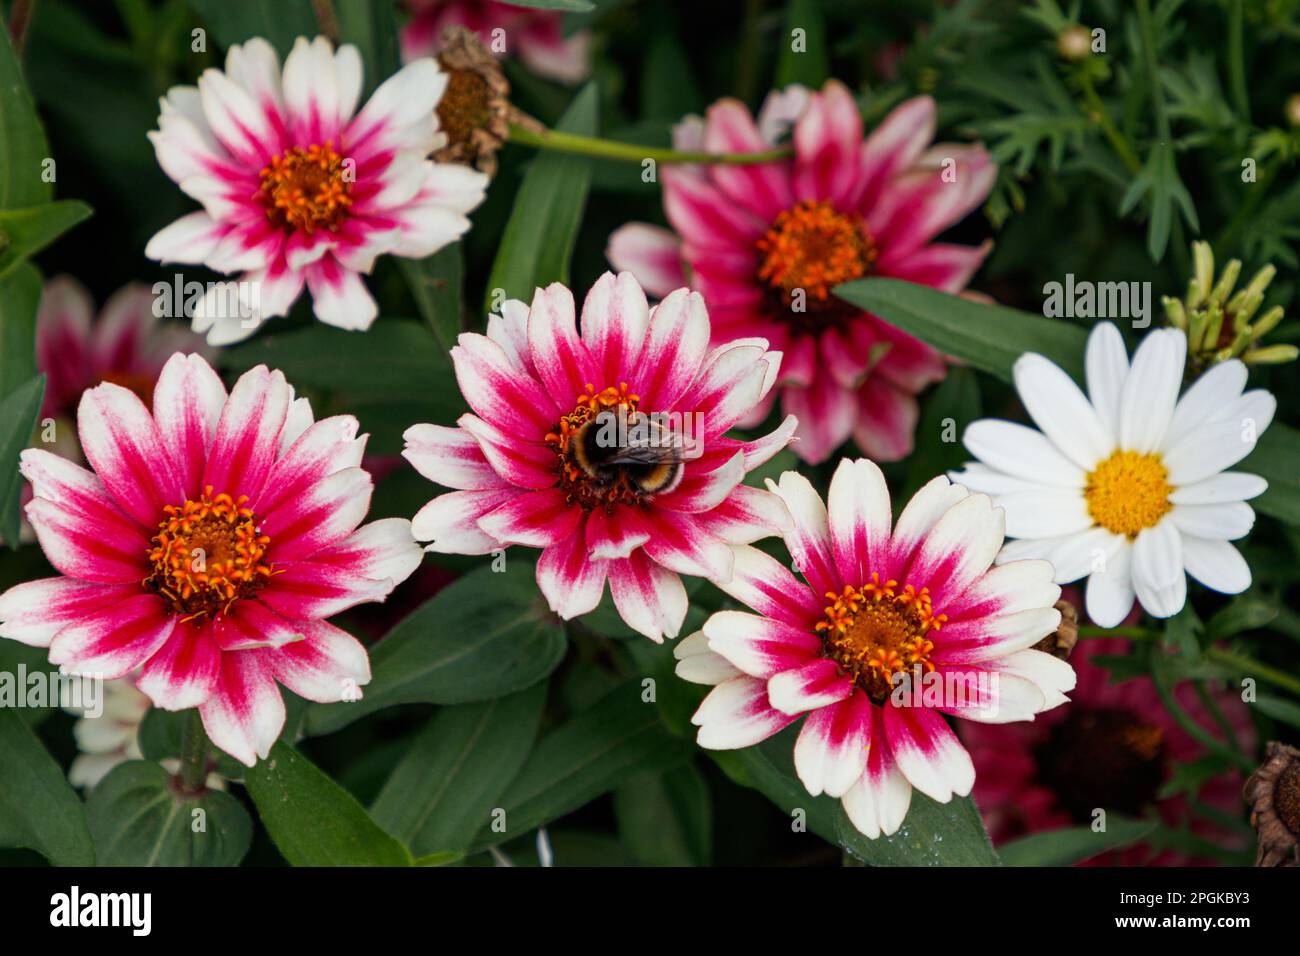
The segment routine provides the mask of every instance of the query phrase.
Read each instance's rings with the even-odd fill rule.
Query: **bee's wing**
[[[620,449],[611,457],[607,459],[605,463],[611,465],[626,465],[630,464],[647,465],[654,465],[661,464],[675,460],[676,450],[670,447],[644,446],[634,446]]]

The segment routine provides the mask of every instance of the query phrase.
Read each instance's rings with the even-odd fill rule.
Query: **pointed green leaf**
[[[33,207],[0,210],[0,278],[4,277],[30,257],[44,248],[69,229],[89,216],[92,210],[84,203],[73,200],[62,200]]]
[[[0,846],[30,848],[40,853],[53,864],[63,866],[90,866],[96,861],[84,807],[61,770],[13,707],[0,707]]]

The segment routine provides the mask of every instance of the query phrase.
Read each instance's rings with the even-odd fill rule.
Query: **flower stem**
[[[1207,658],[1233,670],[1244,676],[1256,677],[1264,681],[1286,689],[1300,696],[1300,678],[1273,667],[1257,661],[1250,657],[1228,649],[1217,647],[1209,647],[1205,653]]]
[[[1092,639],[1107,638],[1121,638],[1137,640],[1152,639],[1158,637],[1157,632],[1138,627],[1123,627],[1105,628],[1093,625],[1079,625],[1078,630],[1079,637]]]
[[[701,163],[745,165],[775,162],[791,157],[792,151],[788,148],[778,148],[754,153],[715,153],[700,151],[685,151],[625,143],[548,129],[536,130],[530,129],[513,122],[510,127],[510,141],[543,149],[607,159],[640,163],[647,159],[664,164]]]
[[[333,44],[337,46],[340,39],[340,30],[337,16],[332,0],[312,0],[312,6],[316,21],[323,35]]]
[[[1108,141],[1127,169],[1135,175],[1143,168],[1141,162],[1126,139],[1115,125],[1104,103],[1098,95],[1090,77],[1083,74],[1080,78],[1080,86],[1087,106]]]
[[[181,788],[187,793],[198,793],[204,790],[207,777],[207,746],[208,742],[198,708],[191,711],[183,732],[181,748],[181,763],[179,774]]]

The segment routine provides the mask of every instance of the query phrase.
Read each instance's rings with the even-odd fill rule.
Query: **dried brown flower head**
[[[1258,833],[1256,865],[1264,867],[1300,866],[1300,756],[1300,749],[1275,741],[1267,744],[1266,761],[1247,779],[1242,795],[1251,808],[1251,821]]]
[[[1046,636],[1032,647],[1034,649],[1048,653],[1062,660],[1068,659],[1078,639],[1078,613],[1074,605],[1065,600],[1060,600],[1054,605],[1061,615],[1061,621],[1057,631]]]
[[[441,130],[447,135],[447,144],[432,154],[433,160],[471,166],[489,175],[496,171],[496,153],[509,137],[509,126],[515,113],[509,101],[510,87],[497,60],[483,45],[474,33],[461,26],[448,26],[443,34],[438,63],[449,76],[448,85],[436,108]]]

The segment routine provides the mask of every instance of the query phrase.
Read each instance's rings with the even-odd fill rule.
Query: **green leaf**
[[[1267,716],[1295,728],[1300,729],[1300,704],[1285,698],[1266,693],[1258,693],[1251,705]]]
[[[0,210],[0,279],[5,276],[31,256],[40,251],[73,226],[85,219],[91,214],[90,206],[76,200],[63,200],[32,207]]]
[[[1154,829],[1155,821],[1128,819],[1108,814],[1105,832],[1095,832],[1089,827],[1074,827],[1034,834],[1009,842],[999,849],[1003,865],[1020,867],[1069,866],[1107,851],[1120,848],[1136,842]]]
[[[705,866],[710,863],[712,847],[712,810],[708,786],[700,772],[689,763],[657,775],[651,774],[637,777],[614,793],[614,808],[620,836],[641,864],[652,866]]]
[[[642,700],[641,682],[635,679],[622,684],[591,707],[542,737],[502,800],[504,830],[486,826],[479,834],[480,845],[490,845],[518,836],[569,813],[641,773],[665,769],[685,761],[689,744],[671,736],[660,720],[655,705]]]
[[[493,290],[502,289],[507,297],[530,300],[535,289],[557,281],[568,284],[569,263],[582,219],[592,175],[592,162],[589,158],[555,152],[539,151],[532,161],[519,188],[488,281],[487,301],[493,306],[500,305]],[[598,88],[590,82],[575,98],[558,123],[557,130],[592,136],[597,132]]]
[[[1191,197],[1177,172],[1172,145],[1166,141],[1156,141],[1145,164],[1122,198],[1118,213],[1123,216],[1131,212],[1142,198],[1146,198],[1149,215],[1147,248],[1152,260],[1159,264],[1167,247],[1173,222],[1174,205],[1178,206],[1186,223],[1194,234],[1199,231],[1198,217]]]
[[[384,0],[334,0],[341,42],[354,44],[360,52],[365,69],[365,84],[362,97],[368,97],[373,90],[401,67],[400,47],[395,14],[395,4]]]
[[[1300,431],[1275,421],[1261,435],[1252,453],[1236,466],[1236,470],[1257,474],[1268,481],[1269,487],[1265,493],[1249,502],[1255,510],[1300,528]]]
[[[0,797],[0,846],[30,848],[40,853],[53,864],[63,866],[88,866],[94,864],[95,856],[83,806],[61,770],[31,730],[19,716],[16,708],[0,706]]]
[[[546,678],[558,666],[567,646],[560,621],[549,612],[535,585],[535,566],[514,558],[501,573],[484,566],[458,579],[399,623],[371,652],[372,680],[360,701],[309,707],[307,725],[310,734],[330,733],[369,713],[399,704],[420,702],[448,705],[482,701],[520,691]]]
[[[420,314],[443,350],[448,350],[454,346],[462,329],[463,252],[459,243],[454,243],[422,260],[399,259],[399,264]]]
[[[974,302],[898,279],[875,278],[845,283],[834,290],[837,297],[876,315],[937,349],[1010,383],[1013,363],[1025,352],[1038,352],[1053,361],[1078,381],[1082,381],[1086,330],[1066,321],[1039,316],[1007,307]]]
[[[795,82],[813,88],[821,88],[829,73],[824,16],[818,0],[789,0],[786,6],[785,28],[779,42],[780,52],[773,87],[779,89]],[[795,30],[803,31],[796,42]],[[795,50],[796,43],[802,46],[801,50]]]
[[[257,808],[260,819],[283,857],[293,866],[410,866],[414,861],[409,850],[375,823],[356,799],[293,748],[277,741],[267,759],[261,761],[246,774],[246,787]]]
[[[969,798],[953,798],[948,804],[939,804],[914,790],[907,816],[897,833],[872,840],[859,833],[848,819],[838,801],[823,796],[811,797],[794,774],[793,747],[797,730],[793,726],[757,746],[738,751],[710,754],[737,782],[760,790],[789,815],[801,810],[808,829],[831,842],[837,843],[846,851],[871,866],[995,866],[999,863],[975,806]]]
[[[18,470],[19,455],[27,445],[36,423],[44,396],[45,378],[40,375],[29,380],[0,402],[0,491],[0,536],[13,549],[18,548],[21,524],[19,510],[23,480]]]
[[[310,0],[229,0],[188,0],[190,6],[212,32],[221,46],[226,47],[256,37],[262,37],[270,41],[283,60],[299,36],[312,39],[320,32],[313,13]]]
[[[451,377],[449,358],[429,330],[417,322],[383,319],[363,333],[338,329],[317,322],[306,328],[260,335],[248,342],[222,351],[222,366],[239,374],[262,363],[280,370],[298,387],[345,390],[351,393],[372,392],[391,396],[394,392],[423,393],[438,385],[438,380]]]
[[[138,759],[118,765],[94,788],[87,801],[86,813],[99,866],[182,866],[233,867],[240,863],[251,844],[252,822],[244,806],[228,793],[209,789],[198,795],[183,795],[173,787],[173,777],[158,764]]]
[[[525,761],[533,745],[546,696],[546,683],[539,683],[520,693],[483,702],[442,708],[415,739],[405,757],[397,764],[371,808],[374,819],[421,856],[437,852],[457,853],[469,847]]]
[[[1245,595],[1236,598],[1212,616],[1205,626],[1205,640],[1206,644],[1247,631],[1266,627],[1279,615],[1279,607],[1275,600],[1252,595]]]
[[[0,210],[48,202],[52,194],[52,183],[45,180],[43,164],[51,157],[47,141],[25,81],[19,61],[6,30],[0,30],[0,90]]]

